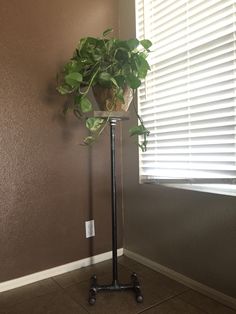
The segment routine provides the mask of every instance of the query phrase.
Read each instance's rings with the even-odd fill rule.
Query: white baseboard
[[[236,309],[236,299],[222,293],[203,284],[194,280],[175,271],[171,269],[157,263],[140,255],[130,251],[126,249],[124,249],[124,255],[148,267],[169,277],[170,278],[175,280],[183,284],[188,287],[197,291],[223,304],[232,308]]]
[[[32,283],[48,278],[65,273],[71,271],[84,267],[92,265],[112,258],[112,251],[104,253],[94,256],[90,257],[73,262],[59,266],[35,273],[22,277],[0,283],[0,292],[6,291]],[[122,257],[123,253],[123,248],[121,248],[117,250],[117,255]]]

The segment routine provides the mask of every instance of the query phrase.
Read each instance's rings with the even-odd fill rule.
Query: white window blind
[[[151,66],[151,70],[138,92],[139,112],[146,126],[150,131],[147,152],[140,152],[140,178],[142,183],[152,180],[159,180],[163,182],[196,183],[236,183],[236,0],[136,0],[136,23],[137,37],[141,39],[146,38],[153,42],[152,51],[148,60]]]

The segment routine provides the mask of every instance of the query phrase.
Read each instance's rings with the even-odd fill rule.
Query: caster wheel
[[[89,292],[89,295],[88,302],[90,305],[94,305],[96,302],[96,290],[95,288],[91,288]]]
[[[142,295],[138,295],[137,297],[136,295],[136,299],[137,303],[142,303],[143,301],[143,296]]]
[[[92,297],[90,298],[89,299],[89,303],[90,305],[94,305],[96,302],[96,298]]]

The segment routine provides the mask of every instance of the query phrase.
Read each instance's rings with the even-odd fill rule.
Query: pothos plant
[[[105,30],[101,38],[87,37],[80,39],[79,43],[71,59],[65,65],[62,71],[58,76],[58,85],[57,89],[60,94],[72,96],[73,102],[66,105],[63,111],[64,115],[70,108],[77,118],[85,122],[90,134],[85,138],[83,142],[88,145],[94,142],[102,132],[106,125],[107,119],[94,117],[90,115],[94,109],[93,105],[88,96],[89,91],[98,86],[112,90],[113,99],[112,103],[115,104],[118,100],[121,104],[125,102],[124,95],[126,89],[131,88],[134,93],[141,84],[141,80],[145,78],[150,67],[147,60],[149,49],[152,45],[151,41],[146,39],[140,40],[135,38],[127,40],[122,40],[111,37],[112,29]],[[149,132],[145,126],[142,119],[139,115],[133,100],[133,103],[138,120],[138,125],[130,128],[129,131],[130,136],[142,136],[142,142],[137,142],[142,151],[146,151],[147,139]],[[109,106],[108,111],[113,111],[113,106]]]

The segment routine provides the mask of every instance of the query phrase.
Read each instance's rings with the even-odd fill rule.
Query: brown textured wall
[[[49,0],[0,0],[0,75],[1,79],[0,90],[0,282],[66,263],[110,250],[110,177],[108,164],[109,160],[109,143],[107,133],[92,150],[80,146],[79,143],[86,132],[72,115],[64,119],[60,114],[63,99],[55,93],[55,82],[56,72],[71,55],[78,40],[82,36],[91,35],[98,36],[105,28],[112,27],[117,31],[117,5],[115,0]],[[96,226],[96,237],[92,240],[85,239],[84,221],[94,217]]]
[[[236,273],[235,269],[236,261],[236,197],[226,196],[171,188],[155,185],[139,185],[138,166],[138,151],[131,143],[124,130],[123,156],[124,188],[124,197],[125,241],[124,248],[137,253],[222,292],[236,298]],[[131,37],[135,34],[134,11],[134,0],[120,0],[120,15],[121,37]],[[128,124],[123,125],[128,128]]]

